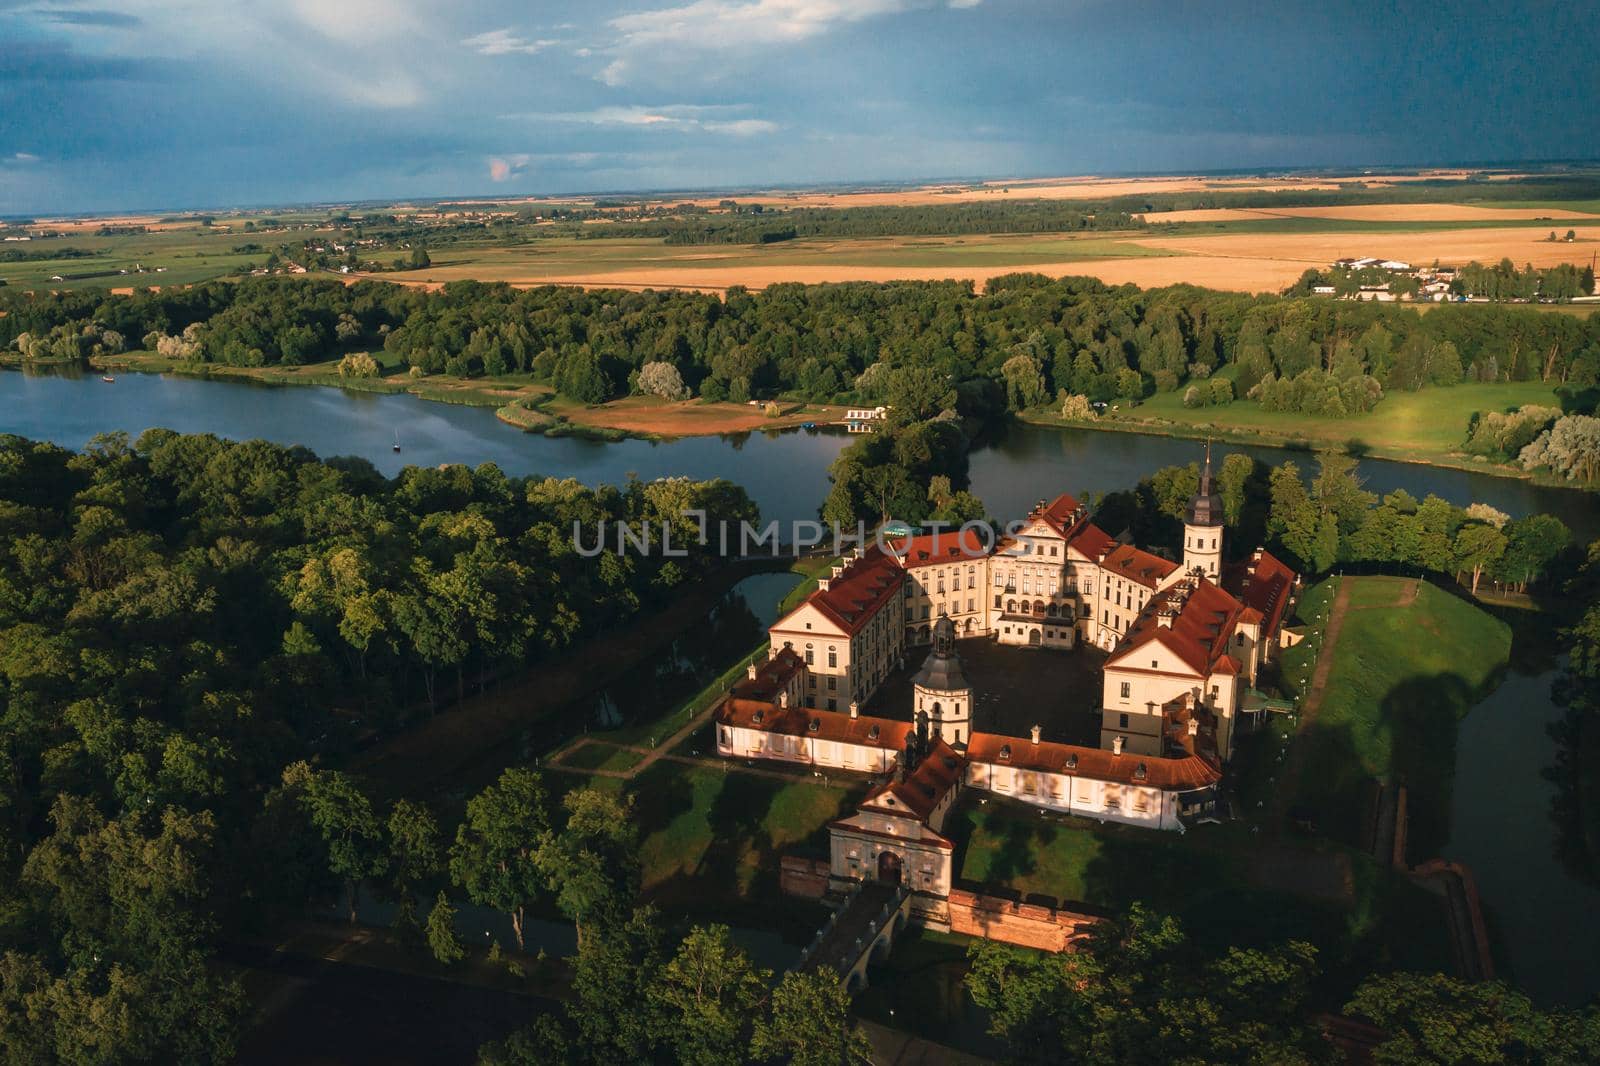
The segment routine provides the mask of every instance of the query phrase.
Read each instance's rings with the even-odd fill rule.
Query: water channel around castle
[[[827,466],[851,438],[834,429],[611,443],[519,433],[483,409],[320,387],[281,387],[129,373],[108,384],[95,375],[0,373],[0,431],[79,448],[96,434],[120,429],[134,436],[152,426],[306,446],[321,456],[360,455],[391,476],[407,465],[495,462],[508,474],[572,477],[589,484],[676,475],[726,478],[746,488],[768,521],[811,520],[828,489]],[[1600,908],[1600,893],[1569,878],[1555,857],[1555,829],[1549,814],[1551,786],[1540,774],[1556,754],[1544,727],[1559,714],[1549,699],[1550,674],[1511,671],[1499,690],[1469,714],[1459,730],[1452,838],[1444,854],[1471,864],[1515,975],[1542,1002],[1578,1002],[1600,991],[1600,943],[1593,935],[1592,915]],[[1126,489],[1161,466],[1195,461],[1200,451],[1195,441],[1133,434],[1016,426],[972,451],[971,488],[996,516],[1020,516],[1041,496]],[[1381,494],[1401,487],[1419,498],[1430,491],[1459,505],[1482,501],[1514,516],[1541,511],[1561,517],[1581,543],[1600,537],[1600,496],[1472,472],[1366,459],[1359,466],[1368,488]],[[735,592],[721,611],[748,605],[747,626],[761,626],[792,576],[768,575]],[[1242,451],[1272,464],[1293,457],[1310,466],[1310,457],[1274,448],[1225,446],[1219,452]],[[688,653],[675,646],[673,669],[697,677],[717,664],[677,662]],[[653,675],[658,664],[643,664],[638,672]]]

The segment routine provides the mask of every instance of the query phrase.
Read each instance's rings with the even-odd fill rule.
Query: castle
[[[1288,639],[1283,629],[1299,580],[1289,567],[1259,548],[1242,562],[1224,563],[1223,504],[1214,487],[1208,450],[1198,489],[1185,510],[1181,564],[1121,542],[1101,530],[1072,496],[1037,503],[1017,532],[988,549],[973,531],[915,536],[857,552],[847,563],[837,564],[806,601],[770,626],[769,659],[752,667],[715,714],[718,753],[893,776],[870,792],[855,814],[832,824],[831,878],[841,884],[876,878],[897,881],[932,899],[949,896],[954,846],[942,834],[945,816],[962,788],[983,789],[1052,810],[1160,829],[1175,829],[1210,812],[1237,734],[1263,713],[1253,696],[1259,671]],[[957,638],[986,637],[1006,646],[1069,649],[1086,642],[1108,653],[1102,669],[1099,747],[1061,743],[1045,737],[1042,723],[1020,737],[989,731],[956,647]],[[914,646],[932,646],[913,682],[910,721],[866,716],[860,710]]]

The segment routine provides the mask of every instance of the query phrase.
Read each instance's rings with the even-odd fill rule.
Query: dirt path
[[[1317,718],[1344,618],[1349,608],[1349,581],[1341,579],[1330,612],[1320,652],[1301,709],[1294,742],[1290,744],[1287,764],[1273,799],[1272,814],[1268,824],[1278,831],[1283,827],[1291,797],[1295,795],[1304,760],[1304,744],[1298,743]]]
[[[352,768],[392,790],[415,792],[450,776],[499,747],[508,745],[518,732],[547,713],[603,686],[610,677],[652,654],[688,628],[740,579],[772,566],[772,560],[731,564],[677,596],[662,610],[590,640],[567,653],[442,713],[368,751],[355,760]]]

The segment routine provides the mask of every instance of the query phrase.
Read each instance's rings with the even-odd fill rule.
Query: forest
[[[590,291],[550,286],[530,290],[463,280],[434,293],[393,285],[263,278],[125,295],[89,291],[52,294],[0,293],[0,345],[108,330],[154,351],[163,338],[183,337],[191,361],[236,366],[296,365],[380,348],[421,374],[447,373],[467,377],[525,372],[586,403],[626,395],[638,370],[648,362],[670,362],[699,397],[738,400],[788,395],[814,400],[879,400],[894,372],[927,367],[955,384],[988,380],[1002,387],[1012,408],[1050,402],[1062,391],[1100,400],[1171,391],[1226,370],[1240,398],[1266,379],[1293,379],[1305,374],[1370,377],[1383,389],[1411,389],[1460,381],[1545,381],[1578,393],[1600,383],[1600,320],[1496,306],[1441,306],[1424,313],[1406,307],[1224,293],[1184,286],[1147,290],[1084,279],[1018,274],[993,280],[983,295],[956,281],[776,286],[757,292],[733,288],[724,299],[697,293]]]
[[[391,835],[371,829],[359,788],[319,767],[450,703],[507,671],[522,669],[657,605],[712,564],[689,534],[684,507],[734,521],[755,517],[744,491],[726,482],[661,481],[592,490],[568,480],[508,478],[492,466],[409,469],[391,481],[361,460],[320,460],[303,449],[151,430],[132,443],[120,436],[99,437],[81,454],[11,436],[0,438],[0,982],[0,1060],[9,1062],[224,1061],[240,1019],[238,989],[209,963],[220,941],[303,908],[345,880],[377,879],[369,845]],[[689,555],[578,556],[572,523],[603,521],[672,523]]]

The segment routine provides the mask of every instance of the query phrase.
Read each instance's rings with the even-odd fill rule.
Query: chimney
[[[1173,614],[1170,609],[1165,607],[1157,612],[1157,623],[1159,628],[1171,629],[1173,622]]]
[[[1198,729],[1199,723],[1197,718],[1192,717],[1188,720],[1187,727],[1189,737],[1196,737],[1198,733]]]
[[[1036,724],[1031,727],[1031,744],[1036,745],[1040,744],[1041,733],[1042,729],[1040,725]]]
[[[757,679],[758,670],[756,664],[752,663],[748,665],[747,676],[749,680],[754,681]]]
[[[837,578],[841,576],[845,568],[842,564],[836,564],[831,565],[832,578]]]
[[[819,591],[825,592],[829,590],[831,578],[819,578],[817,583]]]
[[[779,693],[778,704],[779,708],[788,708],[790,700],[788,689],[786,689]]]
[[[849,706],[849,716],[851,719],[855,719],[859,717],[859,702],[855,700],[852,700]]]
[[[1121,735],[1116,735],[1113,739],[1113,745],[1112,749],[1114,757],[1122,754],[1125,738]]]

